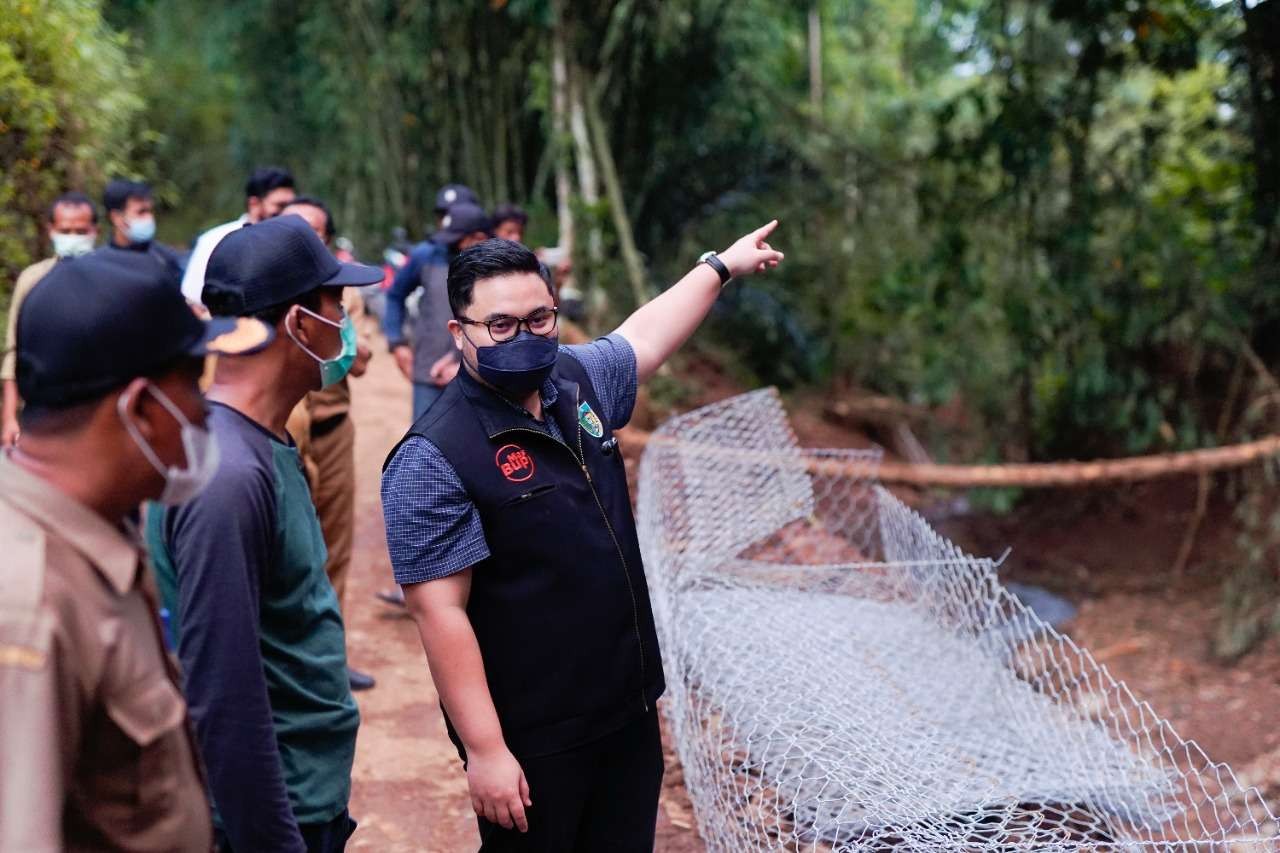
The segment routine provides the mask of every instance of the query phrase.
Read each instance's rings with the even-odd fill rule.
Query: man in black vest
[[[519,850],[551,853],[652,850],[663,763],[655,705],[664,681],[624,468],[613,432],[628,422],[638,387],[694,332],[729,279],[774,267],[784,256],[765,242],[777,223],[771,222],[719,254],[709,253],[675,285],[634,313],[615,333],[587,345],[558,347],[556,310],[549,275],[527,247],[493,238],[463,252],[450,263],[447,287],[453,318],[449,326],[465,368],[390,454],[384,468],[382,496],[392,566],[415,618],[452,737],[465,763],[484,853]]]

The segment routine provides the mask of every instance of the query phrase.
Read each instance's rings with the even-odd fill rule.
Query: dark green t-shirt
[[[297,450],[234,409],[214,403],[207,421],[221,451],[221,466],[209,487],[191,502],[174,510],[153,506],[148,518],[147,538],[184,673],[185,690],[209,775],[218,820],[235,850],[295,850],[298,841],[293,823],[307,824],[331,821],[347,808],[359,715],[348,684],[343,626],[336,596],[325,573],[326,549]]]

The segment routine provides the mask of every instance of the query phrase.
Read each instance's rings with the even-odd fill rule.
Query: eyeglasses
[[[457,317],[458,322],[467,325],[485,326],[494,343],[505,343],[514,339],[522,326],[534,335],[549,336],[556,330],[557,322],[558,308],[554,307],[549,308],[543,307],[522,318],[503,315],[482,321],[477,321],[462,317]]]

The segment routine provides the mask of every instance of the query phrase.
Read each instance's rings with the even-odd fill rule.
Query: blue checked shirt
[[[404,585],[439,579],[463,570],[490,556],[478,512],[453,467],[430,440],[415,435],[405,441],[382,476],[381,493],[388,547],[396,583]],[[560,351],[577,359],[586,371],[603,410],[599,414],[614,430],[625,426],[632,415],[638,387],[636,356],[628,340],[616,333],[586,344],[560,347]],[[530,417],[530,428],[539,429],[560,440],[564,439],[553,417],[538,422]],[[544,409],[556,402],[558,391],[549,379],[540,391]]]

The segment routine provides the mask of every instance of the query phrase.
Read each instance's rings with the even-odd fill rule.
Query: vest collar
[[[517,404],[512,403],[474,378],[464,365],[460,368],[456,381],[460,382],[460,389],[471,405],[488,437],[493,438],[502,433],[512,430],[544,430],[542,426]],[[579,383],[562,376],[557,366],[540,391],[543,401],[543,418],[555,417],[567,443],[578,428],[576,414],[573,410],[579,395]]]

